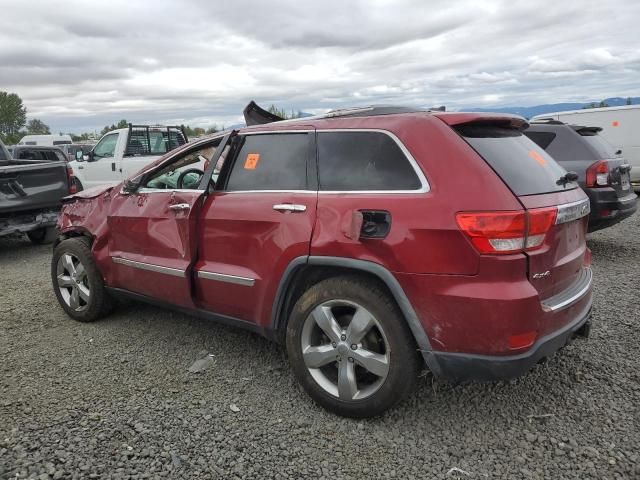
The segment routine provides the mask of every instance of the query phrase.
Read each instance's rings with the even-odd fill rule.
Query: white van
[[[17,145],[44,146],[52,146],[65,145],[72,144],[72,139],[70,135],[25,135],[20,141]]]
[[[640,105],[627,105],[629,106],[609,107],[577,110],[544,114],[533,117],[532,121],[547,119],[559,120],[566,123],[602,128],[600,135],[615,147],[631,165],[630,178],[635,190],[640,189]]]

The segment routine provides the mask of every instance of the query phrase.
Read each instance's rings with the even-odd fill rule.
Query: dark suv
[[[516,378],[566,344],[574,335],[587,335],[592,302],[590,253],[584,243],[590,202],[577,184],[562,180],[568,173],[521,132],[528,124],[520,117],[481,113],[446,113],[387,107],[341,111],[293,121],[271,121],[267,115],[249,127],[194,141],[170,152],[120,185],[91,188],[74,195],[63,209],[58,226],[61,234],[53,255],[51,269],[54,292],[65,311],[79,321],[94,321],[110,312],[114,297],[127,296],[251,330],[285,344],[293,371],[307,392],[320,404],[342,415],[362,417],[380,414],[410,392],[423,366],[438,376],[457,382]]]
[[[620,154],[599,133],[602,129],[598,127],[571,125],[555,120],[545,120],[532,123],[524,133],[548,153],[567,170],[577,173],[579,185],[584,189],[590,200],[591,210],[589,221],[589,231],[594,231],[611,226],[632,215],[637,210],[637,197],[631,187],[629,174],[631,167]]]

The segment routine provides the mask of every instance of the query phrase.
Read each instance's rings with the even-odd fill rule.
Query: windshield
[[[456,127],[457,131],[467,142],[492,168],[515,194],[519,196],[561,191],[576,188],[576,183],[564,183],[560,180],[567,172],[549,155],[520,131],[515,129],[492,125],[467,124]]]

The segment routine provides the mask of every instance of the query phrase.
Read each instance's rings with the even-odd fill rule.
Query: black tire
[[[26,233],[27,236],[32,243],[36,245],[47,244],[52,243],[56,238],[56,231],[55,227],[44,227],[38,229],[27,232]]]
[[[113,310],[113,300],[105,289],[102,276],[98,269],[92,256],[88,240],[82,237],[74,237],[62,241],[55,247],[52,259],[51,268],[52,285],[58,301],[67,314],[74,319],[83,322],[92,322],[105,316]],[[59,286],[59,262],[62,256],[67,254],[83,266],[85,274],[81,278],[79,284],[89,290],[88,301],[81,300],[84,304],[74,308],[69,304],[65,296],[70,297],[75,286],[63,287]],[[71,278],[71,274],[65,274],[69,271],[65,269],[62,275],[64,279]],[[63,288],[68,293],[63,295]]]
[[[374,280],[356,275],[329,278],[309,288],[297,301],[290,315],[286,332],[286,345],[291,365],[295,375],[305,390],[317,403],[336,414],[348,417],[361,418],[378,416],[399,402],[409,394],[415,386],[421,363],[416,344],[403,316],[392,298],[380,284]],[[388,356],[388,368],[385,379],[378,379],[381,384],[368,397],[357,399],[361,391],[359,385],[363,367],[353,362],[353,358],[347,358],[359,371],[356,375],[358,386],[358,393],[351,399],[342,399],[331,393],[316,380],[305,363],[302,342],[306,336],[305,323],[315,308],[324,305],[332,305],[332,302],[350,302],[364,309],[374,317],[377,322],[375,328],[381,327]],[[313,371],[333,368],[339,373],[340,364],[337,360]],[[325,337],[324,342],[330,341],[329,337]],[[331,348],[327,343],[324,348]],[[345,352],[350,356],[353,352]],[[361,344],[360,348],[367,348]]]

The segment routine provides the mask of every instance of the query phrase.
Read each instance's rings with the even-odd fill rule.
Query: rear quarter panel
[[[327,122],[327,128],[348,128],[388,130],[395,134],[415,159],[424,173],[430,186],[429,192],[411,194],[319,193],[317,220],[312,241],[311,254],[354,258],[378,263],[395,272],[450,274],[476,274],[479,257],[455,222],[455,212],[466,210],[516,210],[522,208],[515,197],[481,158],[444,122],[428,114],[374,117]],[[389,235],[383,239],[352,240],[346,236],[353,212],[362,209],[388,210],[393,217]],[[317,127],[320,132],[323,126],[321,121]]]

